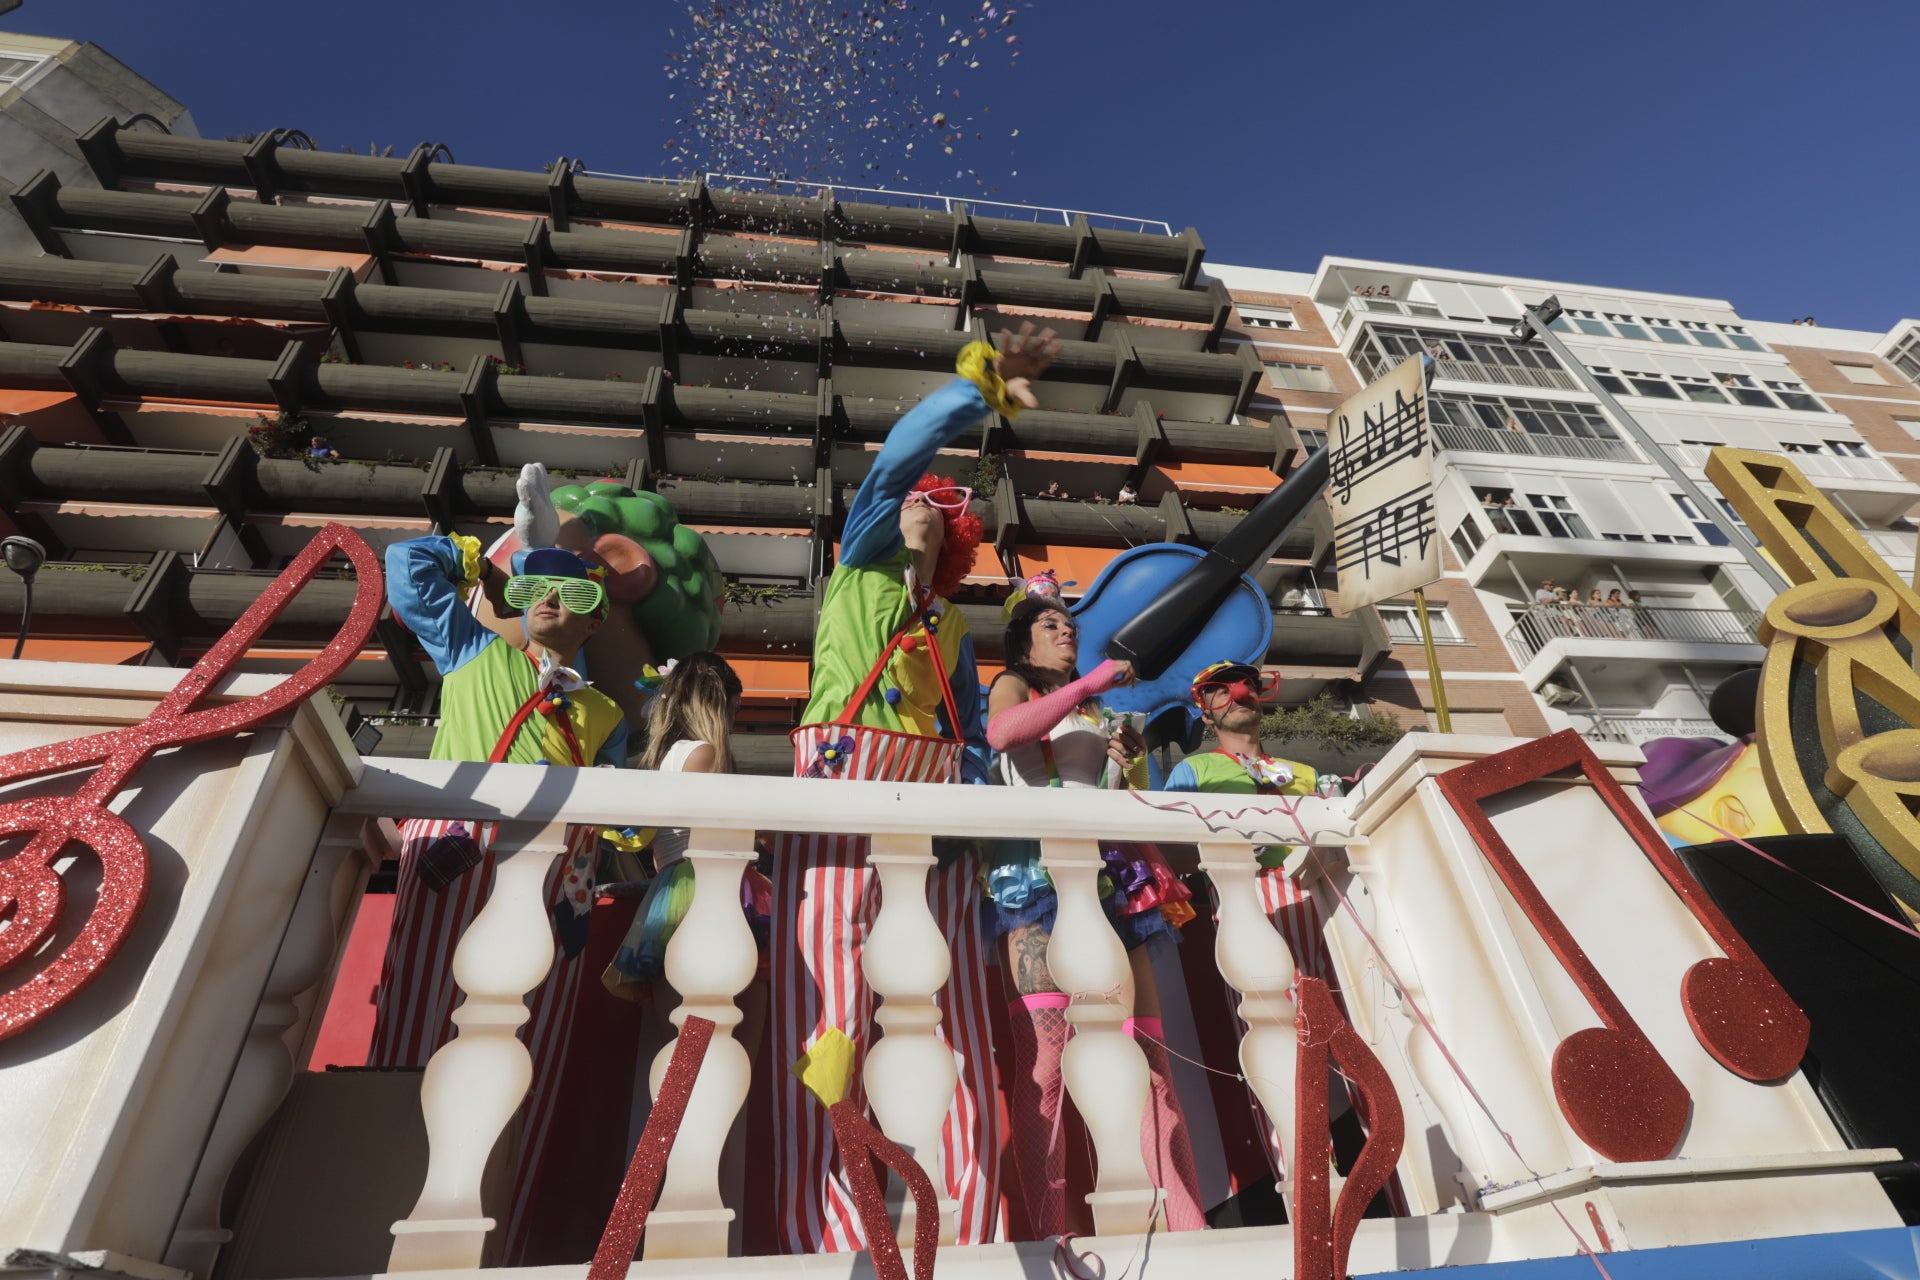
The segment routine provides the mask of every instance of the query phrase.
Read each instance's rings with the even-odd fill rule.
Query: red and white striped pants
[[[451,820],[409,819],[399,823],[402,845],[393,921],[376,1002],[376,1021],[368,1066],[423,1067],[434,1052],[452,1038],[455,985],[451,967],[455,947],[493,889],[495,824],[466,824],[483,853],[483,860],[437,893],[428,888],[417,873],[417,861],[455,823]],[[583,967],[559,953],[544,982],[530,994],[530,1018],[518,1032],[531,1055],[533,1072],[513,1180],[513,1200],[506,1218],[505,1262],[515,1262],[525,1237],[527,1208],[557,1113]],[[563,871],[575,857],[596,852],[597,828],[568,827],[567,857],[557,859],[544,884],[548,907],[558,902]]]
[[[865,1048],[871,1045],[874,997],[861,972],[861,952],[880,910],[878,877],[865,861],[869,841],[862,836],[784,834],[774,839],[771,1044],[773,1065],[774,1193],[783,1250],[795,1254],[865,1250],[864,1235],[837,1155],[828,1114],[788,1069],[824,1031],[836,1026]],[[1001,1237],[999,1171],[1002,1138],[994,1084],[985,950],[980,927],[979,855],[972,850],[930,875],[929,906],[952,951],[951,978],[937,998],[943,1013],[938,1034],[954,1053],[960,1080],[943,1129],[940,1159],[945,1195],[958,1202],[957,1243],[985,1243]],[[856,1069],[851,1096],[865,1104]]]

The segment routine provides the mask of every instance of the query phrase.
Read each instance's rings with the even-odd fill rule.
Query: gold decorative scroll
[[[1831,502],[1782,455],[1722,447],[1713,450],[1705,471],[1793,584],[1767,606],[1759,636],[1767,647],[1756,718],[1756,737],[1765,779],[1778,812],[1790,829],[1804,834],[1836,832],[1846,836],[1886,887],[1908,903],[1920,904],[1920,717],[1920,593],[1894,573]]]

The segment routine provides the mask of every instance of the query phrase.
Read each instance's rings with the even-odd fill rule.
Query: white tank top
[[[1104,785],[1109,789],[1119,788],[1123,780],[1120,768],[1107,769],[1107,736],[1097,719],[1091,719],[1077,707],[1052,728],[1048,738],[1063,788],[1100,788],[1103,771],[1109,776]],[[1039,741],[1001,753],[997,758],[1002,783],[1013,786],[1048,787],[1051,781],[1045,754]]]
[[[684,858],[689,841],[689,831],[684,828],[661,829],[655,837],[654,848],[656,872],[662,872]],[[659,772],[681,772],[692,754],[699,747],[709,745],[702,740],[680,739],[672,745],[658,767]]]

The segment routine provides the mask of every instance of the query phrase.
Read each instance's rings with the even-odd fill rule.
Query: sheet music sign
[[[1341,607],[1349,611],[1424,587],[1441,577],[1440,549],[1435,524],[1432,441],[1428,423],[1423,360],[1411,358],[1343,403],[1330,417],[1328,500],[1332,509]]]

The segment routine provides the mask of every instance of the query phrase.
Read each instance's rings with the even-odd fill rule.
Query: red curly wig
[[[930,586],[936,595],[949,598],[961,585],[973,568],[983,532],[983,522],[969,511],[957,512],[941,509],[944,525],[943,547]],[[952,480],[928,472],[914,485],[912,492],[918,493],[938,489],[955,487]]]

